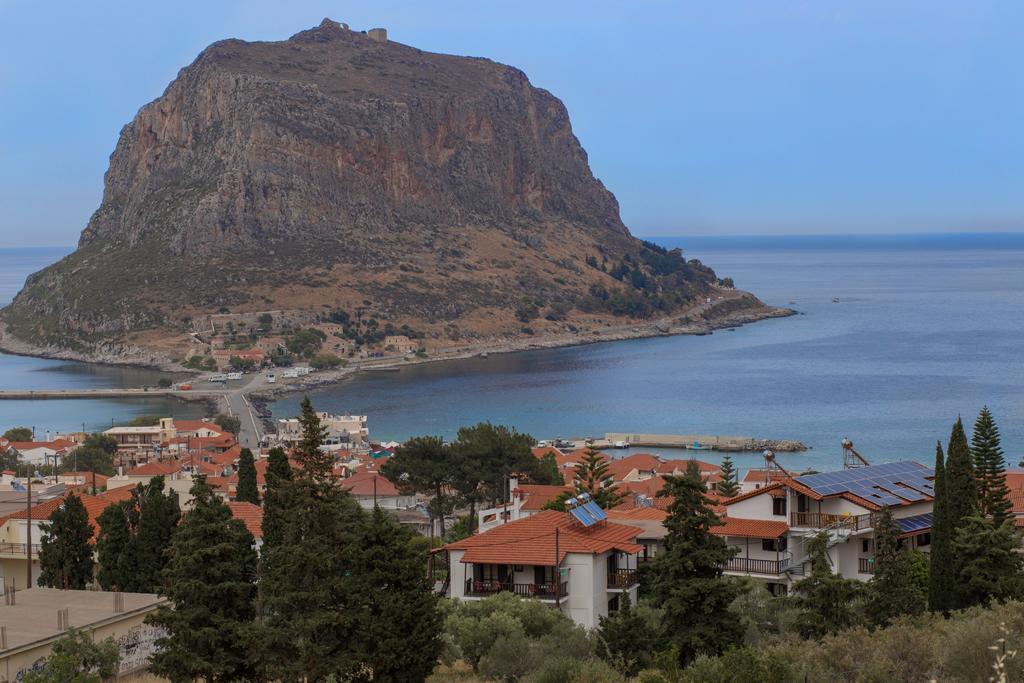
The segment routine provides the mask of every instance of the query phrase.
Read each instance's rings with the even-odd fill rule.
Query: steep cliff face
[[[147,329],[182,334],[205,314],[270,310],[317,312],[360,309],[383,320],[411,324],[444,341],[456,322],[473,336],[521,333],[524,305],[542,312],[553,305],[559,314],[535,326],[559,326],[574,315],[640,318],[679,310],[716,287],[715,273],[695,262],[643,246],[622,224],[614,196],[591,174],[586,155],[572,131],[565,106],[550,93],[532,86],[522,71],[487,60],[428,53],[326,21],[283,42],[253,43],[229,39],[210,46],[123,129],[106,173],[103,202],[83,231],[77,252],[34,276],[2,315],[9,335],[34,343],[87,350]]]

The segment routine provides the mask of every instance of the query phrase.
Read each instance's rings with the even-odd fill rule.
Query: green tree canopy
[[[623,495],[619,490],[609,470],[610,461],[604,454],[592,447],[588,447],[576,465],[573,483],[577,494],[586,493],[603,509],[609,509],[619,504],[623,500]]]
[[[288,508],[287,497],[289,489],[287,484],[293,480],[293,473],[286,452],[280,446],[271,449],[268,455],[268,461],[266,475],[266,489],[263,502],[263,518],[262,527],[264,548],[279,542],[282,535],[283,521],[283,511]]]
[[[651,585],[649,590],[654,605],[664,611],[663,624],[667,640],[677,648],[681,663],[687,663],[700,653],[719,653],[738,644],[743,636],[743,624],[728,608],[743,589],[740,584],[723,576],[723,569],[727,561],[735,554],[722,537],[711,533],[711,528],[722,523],[710,506],[705,485],[695,468],[689,468],[684,476],[666,476],[664,488],[658,495],[670,498],[663,550],[656,555],[650,571]]]
[[[43,533],[41,540],[39,585],[62,589],[83,590],[92,582],[94,568],[93,551],[91,540],[94,528],[89,521],[87,512],[81,498],[70,492],[59,507],[52,512],[49,522],[41,525]]]
[[[967,518],[958,530],[953,543],[954,551],[958,558],[956,579],[962,607],[985,604],[990,600],[1004,601],[1022,598],[1024,586],[1024,557],[1019,553],[1020,541],[1012,520],[1006,520],[997,526],[994,520],[975,515]]]
[[[952,545],[953,535],[949,527],[947,504],[945,468],[945,458],[940,441],[936,445],[935,476],[933,482],[933,507],[932,540],[929,561],[928,608],[934,612],[948,612],[952,605],[953,581],[953,549]]]
[[[117,673],[120,662],[120,652],[118,644],[110,637],[100,641],[94,641],[90,633],[73,628],[53,644],[51,654],[44,659],[41,665],[26,673],[21,680],[25,683],[99,683],[112,679]]]
[[[662,636],[659,611],[632,605],[628,592],[623,592],[619,610],[600,618],[596,635],[595,648],[599,656],[607,661],[625,676],[633,677],[653,663],[652,657]]]
[[[191,489],[192,507],[175,531],[169,549],[170,560],[163,572],[163,593],[171,601],[147,618],[146,622],[166,629],[166,635],[157,641],[159,649],[152,657],[150,668],[156,674],[181,683],[201,679],[212,683],[254,679],[256,658],[251,648],[250,634],[255,613],[257,557],[252,536],[241,521],[232,518],[231,511],[214,493],[204,476],[199,476]]]
[[[4,432],[3,437],[9,441],[16,442],[28,442],[33,440],[33,432],[31,428],[27,427],[13,427]]]
[[[874,532],[874,573],[867,586],[864,605],[865,613],[870,623],[876,626],[884,626],[901,615],[917,615],[924,611],[926,604],[926,595],[917,579],[914,560],[908,550],[899,547],[899,528],[894,521],[889,508],[885,507],[877,516]]]
[[[254,459],[251,450],[247,448],[243,448],[240,452],[238,470],[238,476],[239,478],[236,491],[236,500],[240,502],[248,502],[259,505],[260,501],[259,491],[257,481],[257,476]]]
[[[241,429],[241,420],[236,416],[225,413],[218,413],[213,419],[213,423],[233,435],[237,436]]]
[[[116,473],[113,463],[113,455],[103,448],[87,445],[81,445],[69,455],[63,459],[59,467],[60,472],[76,471],[81,472],[93,472],[110,477]]]
[[[947,447],[944,490],[946,500],[943,512],[945,528],[949,535],[952,550],[951,555],[952,560],[951,569],[953,577],[962,575],[965,558],[952,545],[968,518],[978,514],[978,504],[977,485],[970,450],[961,419],[958,417],[953,426]],[[954,578],[950,584],[950,606],[954,609],[962,609],[970,604],[970,599],[965,592],[966,587]]]
[[[796,584],[797,603],[801,610],[799,627],[802,635],[809,638],[820,638],[854,626],[858,621],[857,601],[863,587],[860,581],[845,578],[833,572],[828,553],[829,535],[827,531],[822,531],[806,543],[811,563],[811,573]]]
[[[377,507],[362,520],[355,541],[354,563],[351,568],[353,579],[352,592],[361,598],[362,605],[358,612],[359,624],[353,634],[356,658],[371,672],[373,681],[423,681],[434,671],[441,649],[440,633],[442,621],[437,599],[424,572],[427,561],[426,553],[412,543],[412,532],[402,526],[390,515]]]
[[[422,436],[410,439],[396,449],[394,454],[381,468],[381,473],[403,491],[427,494],[433,496],[433,503],[430,507],[431,513],[439,522],[440,536],[445,534],[444,515],[446,507],[443,503],[449,496],[449,490],[455,479],[458,471],[457,456],[441,437]]]
[[[720,496],[727,498],[734,497],[740,493],[740,489],[738,481],[738,473],[730,456],[726,455],[723,459],[720,468],[721,474],[721,478],[715,485],[715,489]]]
[[[1012,508],[1005,476],[1005,461],[1000,438],[999,430],[991,413],[987,407],[982,407],[974,426],[971,442],[971,453],[978,490],[978,510],[981,515],[991,517],[997,527],[1012,516]]]

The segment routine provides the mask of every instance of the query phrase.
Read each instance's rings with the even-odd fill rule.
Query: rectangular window
[[[776,539],[762,539],[762,550],[775,552],[776,551],[785,551],[787,548],[787,537],[781,537]]]
[[[921,547],[930,546],[930,533],[924,533],[916,537],[916,546]]]
[[[870,539],[863,539],[862,542],[862,553],[866,554],[870,552],[870,546],[871,542]]]
[[[784,497],[773,498],[773,514],[777,516],[785,516],[787,513],[786,506],[787,508],[787,499]]]

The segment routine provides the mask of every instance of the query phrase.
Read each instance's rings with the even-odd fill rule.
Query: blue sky
[[[522,68],[536,84],[564,100],[596,174],[618,197],[626,225],[641,235],[933,232],[1024,230],[1024,89],[1022,85],[1024,2],[870,0],[657,2],[411,1],[338,2],[304,1],[49,2],[0,0],[0,246],[72,244],[101,199],[102,176],[121,127],[209,43],[228,36],[254,40],[280,40],[329,16],[361,29],[385,25],[392,39],[428,50],[489,57]]]

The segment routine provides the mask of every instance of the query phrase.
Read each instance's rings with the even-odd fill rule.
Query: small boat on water
[[[832,300],[833,303],[839,303],[840,301],[841,300],[837,297],[834,297]]]
[[[794,305],[797,303],[796,300],[789,300],[788,303],[788,305]]]

